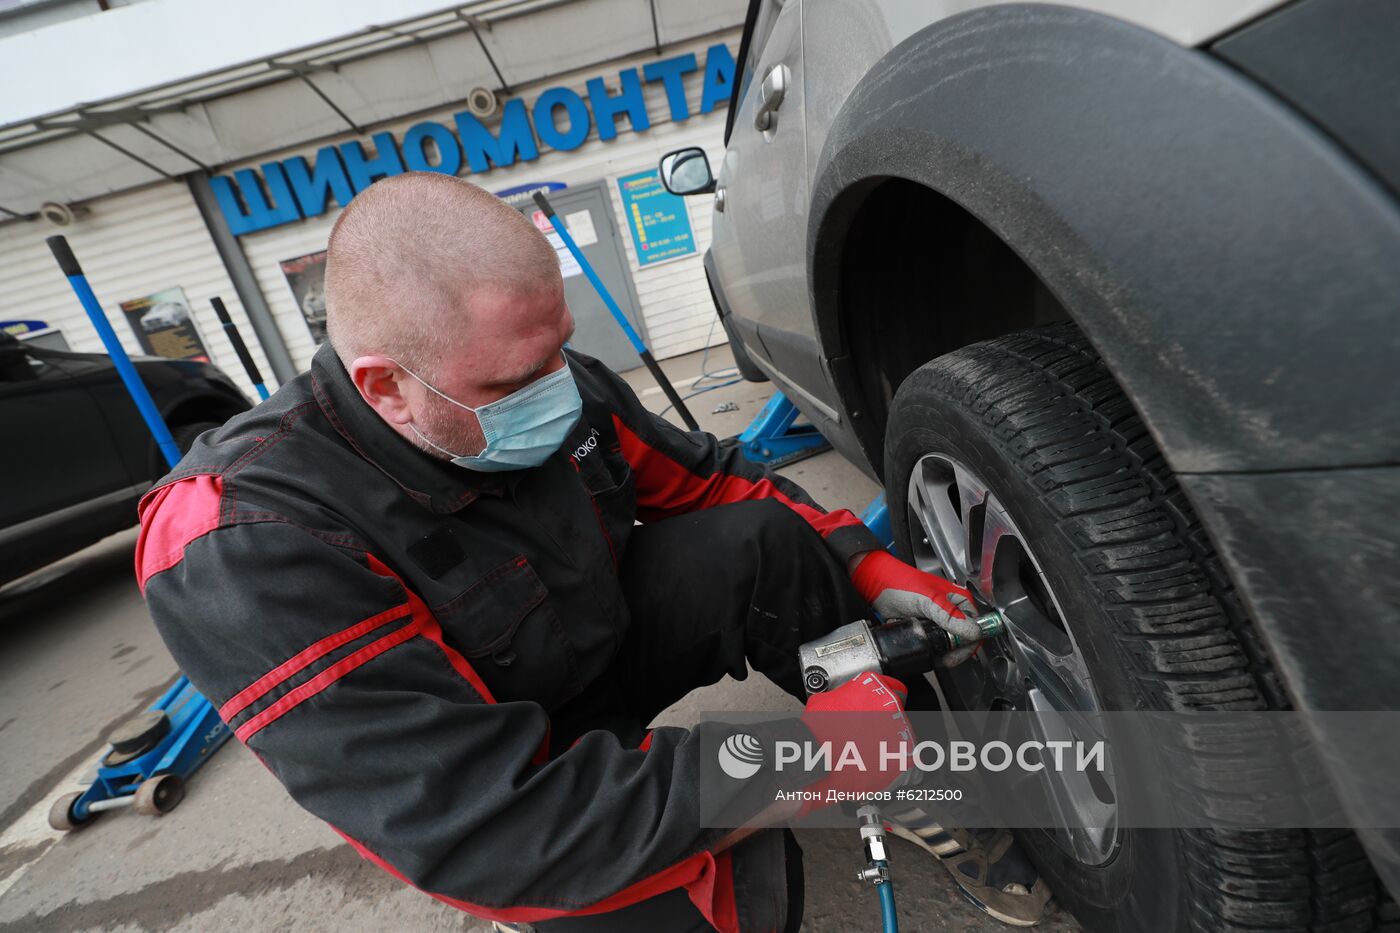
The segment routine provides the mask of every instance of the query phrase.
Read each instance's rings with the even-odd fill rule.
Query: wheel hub
[[[922,456],[910,474],[907,503],[914,565],[967,587],[981,604],[999,609],[1007,620],[1007,633],[987,642],[973,658],[941,675],[943,690],[967,708],[1031,712],[1042,740],[1062,738],[1091,742],[1104,738],[1099,711],[1092,678],[1037,559],[1014,519],[988,485],[957,460],[939,452]],[[1100,865],[1112,858],[1118,843],[1116,790],[1110,759],[1103,774],[1043,770],[1037,782],[1061,825],[1049,832],[1057,845],[1085,865]]]

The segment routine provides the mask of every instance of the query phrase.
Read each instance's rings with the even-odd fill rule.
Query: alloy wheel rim
[[[910,476],[907,502],[912,554],[916,566],[970,589],[981,606],[998,608],[1007,620],[1007,633],[986,642],[973,658],[943,673],[944,685],[970,708],[1031,712],[1041,739],[1068,739],[1092,742],[1105,738],[1094,682],[1055,595],[1023,533],[994,491],[966,466],[948,455],[932,452],[918,459]],[[1045,769],[1033,777],[1037,790],[1044,795],[1058,825],[1046,831],[1058,847],[1084,865],[1101,865],[1111,859],[1118,847],[1117,796],[1110,757],[1103,772]]]

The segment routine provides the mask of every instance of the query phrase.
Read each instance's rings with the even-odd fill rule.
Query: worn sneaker
[[[905,819],[898,822],[890,821],[889,826],[892,833],[930,852],[946,867],[966,899],[979,909],[1003,923],[1016,926],[1035,926],[1042,919],[1052,895],[1048,887],[1023,852],[1010,831],[1005,829],[963,830],[946,830],[936,822]]]

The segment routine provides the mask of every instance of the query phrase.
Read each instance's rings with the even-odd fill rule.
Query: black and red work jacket
[[[781,918],[784,904],[735,907],[734,862],[747,858],[781,877],[781,850],[753,845],[713,852],[719,832],[698,827],[698,731],[662,727],[631,748],[607,730],[552,741],[550,724],[608,667],[630,622],[617,571],[634,524],[741,500],[774,497],[803,515],[842,558],[879,545],[849,511],[825,513],[799,488],[704,434],[684,432],[644,409],[626,383],[596,360],[568,351],[584,412],[559,452],[538,468],[501,474],[475,473],[425,455],[392,431],[363,401],[328,344],[319,350],[310,369],[255,409],[202,436],[186,457],[143,498],[135,568],[155,622],[180,667],[303,807],[332,825],[367,858],[440,899],[487,919],[525,922],[611,910],[681,886],[718,930],[767,929]]]

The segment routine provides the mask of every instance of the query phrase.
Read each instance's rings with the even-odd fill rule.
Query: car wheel
[[[193,445],[195,441],[202,433],[220,426],[220,422],[195,422],[172,427],[171,433],[181,454],[187,453]]]
[[[965,664],[936,675],[948,704],[965,709],[1161,710],[1286,708],[1286,699],[1213,549],[1144,425],[1096,352],[1073,324],[1060,324],[965,347],[920,367],[904,381],[892,403],[886,438],[886,488],[897,550],[918,566],[962,582],[1009,617],[1009,632]],[[1357,839],[1346,831],[1127,830],[1114,826],[1118,788],[1102,780],[1093,787],[1048,787],[1047,792],[1074,804],[1078,818],[1060,829],[1017,834],[1062,904],[1091,931],[1372,930],[1380,891]],[[1070,823],[1104,827],[1095,831],[1071,828]]]

